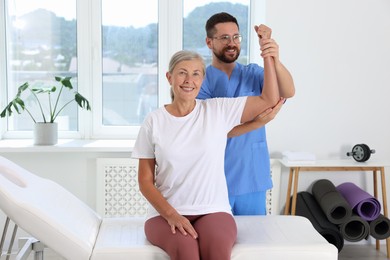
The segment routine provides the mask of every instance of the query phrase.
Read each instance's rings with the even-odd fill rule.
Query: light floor
[[[350,245],[345,245],[339,254],[338,260],[389,260],[390,258],[387,258],[386,251],[386,245],[381,245],[380,250],[381,251],[379,251],[375,249],[375,245],[358,245],[348,244]]]

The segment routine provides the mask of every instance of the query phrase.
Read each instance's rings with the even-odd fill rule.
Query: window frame
[[[78,83],[78,90],[92,102],[92,111],[86,111],[79,109],[78,118],[79,131],[60,131],[59,138],[86,139],[135,139],[141,126],[103,126],[101,122],[103,121],[102,104],[102,35],[102,16],[101,11],[102,7],[101,0],[77,0],[76,8],[77,34]],[[159,0],[158,7],[158,30],[159,34],[158,51],[158,87],[159,95],[158,102],[159,106],[170,102],[169,88],[165,76],[171,55],[182,48],[183,42],[183,1],[189,0]],[[250,0],[249,18],[248,22],[249,52],[249,62],[262,64],[257,37],[254,36],[253,28],[255,24],[264,23],[266,10],[265,0]],[[8,120],[0,117],[0,139],[27,138],[32,138],[32,131],[7,131]],[[3,15],[0,21],[0,51],[0,57],[5,57],[7,49],[6,42],[6,19],[5,15],[6,5],[6,0],[0,0],[0,11]],[[0,59],[0,86],[7,86],[7,68],[6,59]],[[0,108],[4,107],[7,103],[7,87],[0,87]]]
[[[7,102],[7,87],[1,87],[2,86],[6,86],[7,81],[6,72],[6,60],[1,58],[0,62],[0,107],[2,108],[6,106]],[[6,47],[5,28],[6,24],[5,9],[5,1],[0,1],[0,15],[1,19],[0,17],[0,57],[5,57],[6,51]],[[0,139],[6,131],[8,123],[6,119],[2,118],[0,118],[2,122],[0,125]]]

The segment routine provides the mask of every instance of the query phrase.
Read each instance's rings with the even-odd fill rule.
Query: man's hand
[[[261,55],[263,59],[267,57],[273,57],[275,61],[279,61],[279,47],[277,43],[272,39],[263,39],[265,40],[261,40],[260,51],[261,49]]]
[[[280,98],[280,99],[277,104],[273,107],[268,109],[259,115],[255,118],[254,118],[252,122],[257,122],[258,125],[264,125],[274,119],[280,110],[286,100],[285,98]]]
[[[277,104],[272,108],[269,108],[263,112],[251,121],[237,126],[232,129],[228,134],[228,138],[234,137],[247,133],[251,131],[259,128],[265,125],[276,117],[277,113],[279,112],[285,101],[285,99],[281,98]]]

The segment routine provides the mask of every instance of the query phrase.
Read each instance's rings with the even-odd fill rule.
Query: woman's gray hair
[[[192,51],[182,50],[177,52],[171,57],[171,59],[169,65],[169,73],[172,73],[177,64],[183,61],[196,60],[197,60],[201,61],[202,65],[202,71],[204,76],[205,72],[205,63],[203,57],[199,54]]]

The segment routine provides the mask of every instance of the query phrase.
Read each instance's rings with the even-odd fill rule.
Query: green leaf
[[[8,113],[8,116],[11,116],[13,112],[13,108],[18,114],[21,114],[21,110],[24,110],[25,108],[25,104],[22,99],[20,99],[17,95],[4,109],[1,113],[0,116],[1,118],[5,117]]]
[[[17,102],[13,102],[12,105],[12,106],[18,114],[21,114],[20,110],[19,112],[18,103]],[[10,116],[12,112],[11,110],[11,106],[9,109],[10,114],[9,112]],[[23,110],[23,107],[22,108]]]
[[[80,107],[82,108],[86,108],[87,110],[91,110],[91,108],[88,100],[80,94],[77,91],[75,94],[75,100]]]
[[[71,90],[72,88],[73,90],[73,87],[71,81],[70,82],[71,77],[66,77],[62,79],[61,82],[65,87]]]
[[[7,105],[1,113],[0,112],[0,117],[3,118],[7,115],[7,110],[8,106]]]
[[[22,99],[18,97],[19,98],[15,98],[13,101],[13,102],[15,105],[19,105],[22,109],[25,109],[25,104],[23,100]]]
[[[20,96],[22,92],[26,90],[29,86],[29,84],[30,83],[26,82],[25,83],[21,85],[18,89],[17,95],[15,96]]]
[[[37,94],[44,93],[52,93],[56,91],[56,86],[51,86],[53,87],[35,87],[30,89]]]

